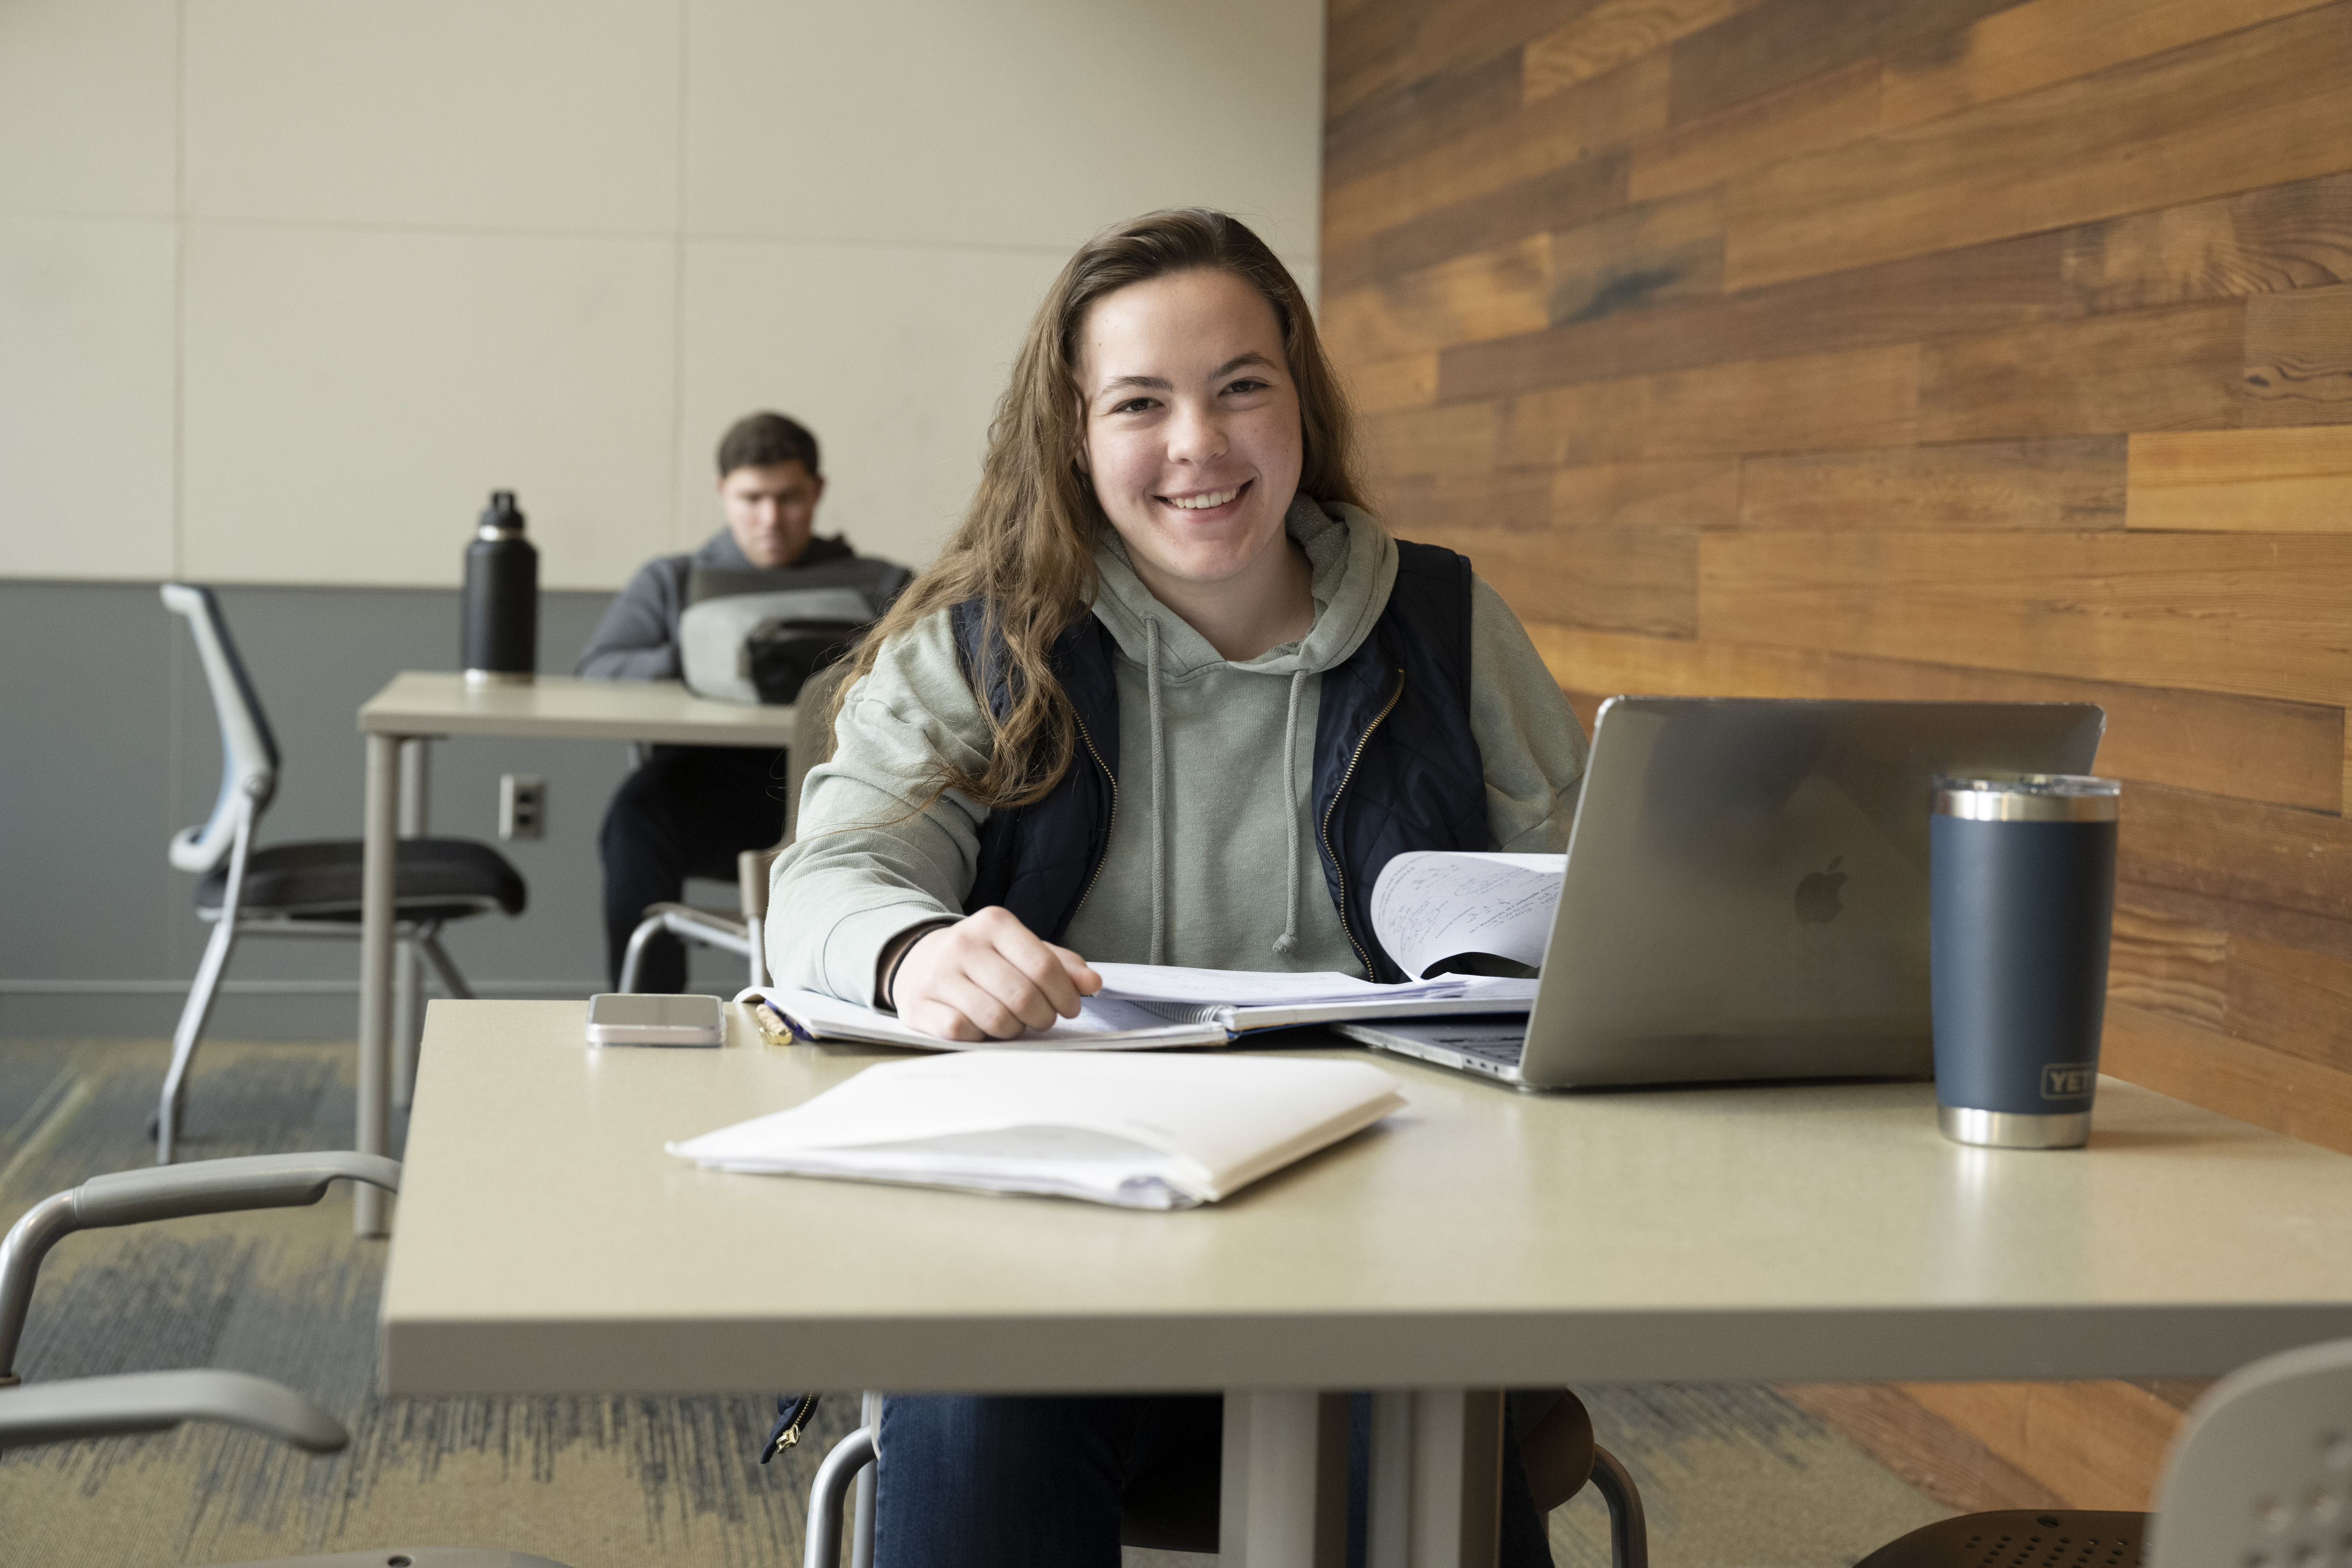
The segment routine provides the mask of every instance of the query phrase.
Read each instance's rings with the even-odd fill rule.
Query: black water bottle
[[[528,683],[535,677],[538,552],[523,535],[525,521],[511,491],[494,491],[467,552],[463,592],[462,662],[467,685]]]

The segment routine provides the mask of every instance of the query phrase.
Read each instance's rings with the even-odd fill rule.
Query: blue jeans
[[[1218,1395],[1044,1397],[891,1396],[884,1401],[877,1481],[876,1568],[1119,1568],[1120,1495],[1139,1482],[1146,1488],[1173,1473],[1196,1473],[1213,1486],[1222,1443],[1222,1398]],[[1553,1568],[1544,1526],[1529,1494],[1515,1434],[1505,1442],[1501,1568]],[[1349,1563],[1363,1563],[1363,1505],[1369,1454],[1369,1401],[1360,1397],[1351,1451]]]

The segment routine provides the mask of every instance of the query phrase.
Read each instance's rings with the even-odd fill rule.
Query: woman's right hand
[[[944,1038],[961,1041],[1013,1038],[1029,1028],[1049,1028],[1056,1018],[1076,1017],[1079,997],[1098,992],[1103,981],[1078,953],[1039,939],[1005,908],[994,906],[923,934],[903,953],[890,984],[890,997],[899,1016],[913,1027]]]

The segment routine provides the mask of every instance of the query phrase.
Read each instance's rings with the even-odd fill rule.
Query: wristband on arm
[[[911,928],[896,937],[885,947],[877,961],[877,981],[876,988],[876,1007],[880,1011],[895,1013],[895,983],[898,970],[907,955],[921,938],[957,922],[954,918],[935,921]]]

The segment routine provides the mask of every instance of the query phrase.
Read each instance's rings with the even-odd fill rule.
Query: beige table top
[[[2051,1153],[1968,1150],[1938,1136],[1927,1084],[1849,1084],[1533,1096],[1391,1058],[1411,1110],[1218,1205],[1178,1214],[698,1170],[662,1144],[801,1101],[877,1058],[851,1049],[761,1045],[736,1008],[723,1049],[586,1048],[581,1003],[433,1002],[382,1313],[387,1389],[395,1394],[824,1388],[1038,1390],[1507,1385],[1645,1379],[2032,1378],[2213,1373],[2274,1349],[2352,1332],[2352,1161],[2107,1079],[2090,1150]]]
[[[399,674],[359,710],[359,727],[362,732],[404,735],[491,735],[549,739],[600,739],[667,743],[782,747],[791,742],[794,710],[789,705],[740,705],[696,697],[678,681],[606,680],[543,674],[529,684],[468,687],[457,672],[405,671]]]

